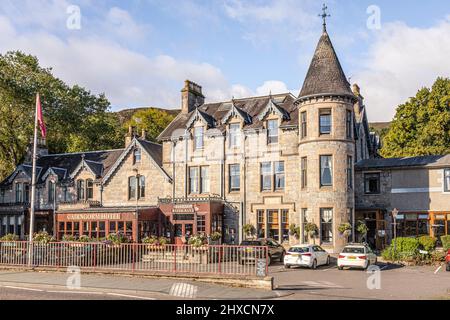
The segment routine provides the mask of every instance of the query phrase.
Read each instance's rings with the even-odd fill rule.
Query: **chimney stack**
[[[358,84],[354,83],[356,84],[353,84],[353,90],[352,90],[355,96],[359,96],[361,95],[360,90],[360,86],[359,88]]]
[[[36,152],[37,157],[40,157],[48,155],[49,153],[46,141],[46,139],[42,138],[38,138],[37,141],[37,154]],[[31,136],[29,144],[27,148],[25,157],[24,162],[28,164],[32,164],[33,154],[34,138],[32,137]]]
[[[125,148],[127,148],[131,143],[136,135],[136,128],[132,126],[129,126],[128,132],[125,137]]]
[[[145,129],[142,129],[141,138],[142,140],[146,140],[147,136],[147,133]]]
[[[186,80],[185,85],[182,91],[181,90],[182,96],[182,113],[187,114],[191,112],[200,106],[204,104],[205,98],[202,92],[202,87],[195,83],[188,80]]]

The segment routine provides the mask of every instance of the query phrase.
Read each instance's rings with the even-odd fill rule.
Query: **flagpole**
[[[36,173],[37,147],[38,137],[37,139],[38,133],[38,107],[36,102],[35,118],[34,135],[33,152],[32,175],[31,201],[30,212],[30,220],[29,237],[29,241],[31,244],[33,240],[34,228],[35,209],[36,195]],[[37,94],[36,99],[39,99],[39,94]]]

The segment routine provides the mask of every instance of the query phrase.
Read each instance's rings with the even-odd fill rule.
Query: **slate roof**
[[[151,142],[146,140],[138,139],[142,146],[150,155],[159,166],[161,167],[163,166],[162,151],[162,145]]]
[[[58,176],[65,176],[65,179],[68,179],[70,174],[79,166],[83,158],[91,170],[100,177],[108,172],[125,149],[119,149],[117,150],[99,151],[82,153],[60,154],[41,156],[37,161],[37,183],[41,184],[44,182],[42,178],[48,170],[50,168],[52,168]],[[30,164],[25,164],[19,167],[26,172],[31,178],[32,172],[32,168]],[[14,173],[13,173],[0,184],[0,186],[6,186],[10,184],[9,181]]]
[[[310,67],[304,82],[303,87],[300,93],[299,98],[307,97],[324,94],[343,95],[354,96],[350,88],[350,85],[344,73],[328,33],[325,30],[320,39],[312,60]]]
[[[282,121],[282,126],[298,126],[298,109],[294,103],[296,99],[289,93],[284,93],[270,96],[254,97],[240,99],[236,99],[230,101],[204,104],[197,109],[202,113],[207,115],[210,119],[214,119],[215,124],[214,129],[217,129],[224,133],[226,129],[226,124],[222,121],[233,107],[233,102],[236,107],[251,119],[250,123],[244,124],[244,130],[249,129],[263,129],[263,122],[258,117],[262,111],[266,108],[270,101],[271,97],[278,107],[290,116]],[[187,127],[188,122],[197,110],[195,110],[188,114],[180,113],[168,127],[162,132],[158,138],[159,141],[169,140],[172,136],[177,137],[183,135]]]
[[[403,158],[373,159],[369,159],[360,161],[356,164],[356,170],[373,169],[380,169],[418,167],[450,167],[450,154],[448,155],[443,155],[439,156],[435,155],[431,156],[411,157]]]

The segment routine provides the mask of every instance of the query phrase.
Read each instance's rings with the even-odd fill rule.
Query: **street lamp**
[[[396,253],[396,246],[397,228],[397,217],[399,212],[395,207],[392,212],[392,216],[394,221],[394,256]]]
[[[53,235],[56,239],[57,234],[56,233],[56,177],[54,176],[52,176],[50,180],[50,181],[53,186]]]

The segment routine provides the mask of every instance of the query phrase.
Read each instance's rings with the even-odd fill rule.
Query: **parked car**
[[[377,257],[369,246],[365,244],[350,244],[344,248],[338,259],[338,269],[341,270],[345,267],[352,268],[360,268],[366,270],[369,266],[377,263]]]
[[[283,262],[286,253],[284,248],[273,239],[259,239],[255,240],[248,240],[244,241],[239,245],[246,248],[240,248],[238,255],[238,260],[240,264],[251,263],[255,263],[255,259],[263,258],[263,250],[257,251],[258,249],[253,247],[268,247],[268,262],[269,266],[273,261],[278,261]]]
[[[449,271],[450,273],[450,249],[449,249],[446,256],[446,271]]]
[[[285,268],[289,268],[293,266],[307,267],[315,270],[318,266],[330,264],[330,257],[328,253],[323,249],[319,246],[315,245],[298,245],[291,247],[287,252],[284,261]]]

